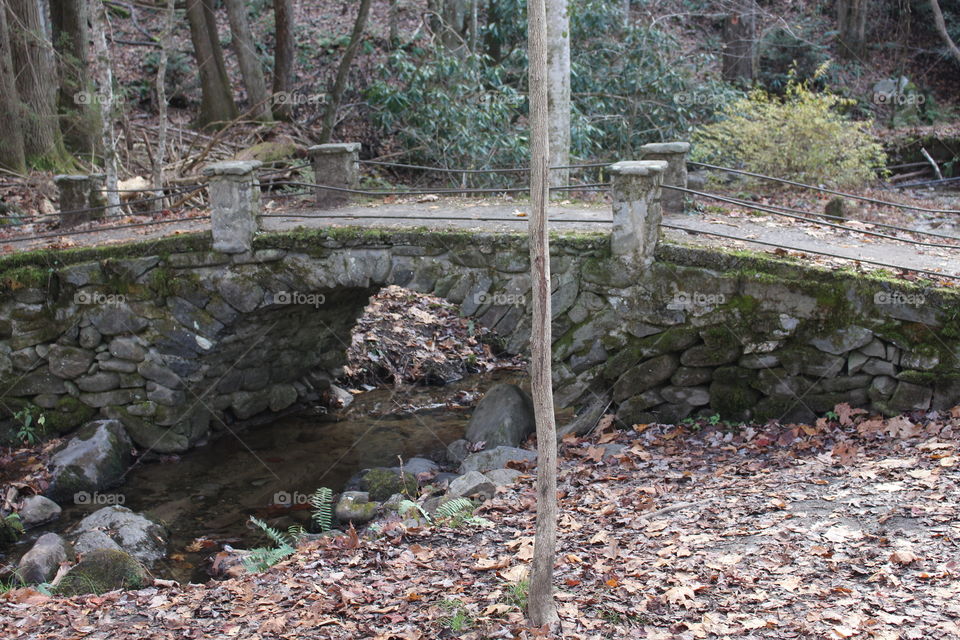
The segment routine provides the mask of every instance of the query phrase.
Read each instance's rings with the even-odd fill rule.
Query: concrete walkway
[[[797,251],[816,251],[836,254],[852,259],[880,262],[906,269],[922,269],[960,278],[960,242],[927,236],[915,236],[925,241],[940,243],[944,247],[925,247],[901,241],[879,238],[825,226],[812,221],[797,221],[775,216],[750,216],[738,214],[697,214],[665,216],[664,222],[687,230],[665,229],[666,240],[684,244],[775,251],[775,247],[759,245],[758,241],[789,247],[791,255]],[[264,200],[262,229],[272,231],[290,230],[298,227],[357,226],[376,228],[409,228],[413,227],[523,233],[527,230],[529,203],[523,202],[447,198],[436,201],[354,205],[332,210],[315,210],[309,201]],[[175,234],[209,229],[209,220],[184,220],[155,226],[99,231],[62,238],[49,238],[14,244],[0,243],[0,250],[7,252],[45,247],[62,248],[148,240]],[[611,210],[609,204],[552,205],[549,209],[550,229],[557,232],[578,231],[610,232]],[[938,229],[938,233],[960,236],[960,222],[950,220]],[[848,260],[808,256],[820,264],[850,265]],[[723,233],[737,239],[717,238],[695,232]],[[891,233],[862,223],[853,223],[862,228]]]

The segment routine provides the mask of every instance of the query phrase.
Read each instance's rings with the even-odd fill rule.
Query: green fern
[[[322,532],[330,531],[332,527],[333,516],[332,503],[332,490],[326,487],[319,487],[309,500],[314,509],[311,519],[315,522]]]
[[[422,506],[412,500],[406,499],[398,503],[397,511],[402,516],[406,516],[406,514],[412,510],[416,510],[428,523],[432,524],[433,520],[428,513],[424,510]]]
[[[302,534],[302,528],[292,526],[287,534],[271,527],[265,522],[251,515],[249,520],[266,534],[277,546],[276,548],[262,547],[251,549],[250,555],[242,561],[248,572],[256,572],[263,571],[295,552],[297,543]]]
[[[446,502],[438,507],[436,511],[437,518],[454,518],[462,515],[466,512],[471,512],[474,506],[472,502],[468,499],[461,497]]]

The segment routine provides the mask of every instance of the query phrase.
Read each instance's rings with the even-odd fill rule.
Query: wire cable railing
[[[743,170],[703,163],[690,161],[689,164],[706,168],[780,183],[856,200],[886,206],[929,213],[948,214],[960,214],[960,210],[938,209],[902,204],[839,191],[794,181]]]
[[[823,251],[800,247],[795,247],[778,243],[743,237],[712,231],[708,231],[662,222],[661,226],[665,228],[682,231],[693,234],[700,234],[777,248],[786,250],[812,254],[862,263],[902,272],[913,272],[943,278],[948,278],[960,281],[960,275],[954,275],[916,267],[909,267],[882,262],[874,260],[831,253]]]
[[[663,189],[668,189],[732,204],[757,211],[804,221],[852,232],[922,246],[960,250],[960,245],[954,245],[916,240],[848,226],[823,220],[813,220],[808,216],[821,216],[822,214],[793,210],[784,211],[776,209],[786,209],[775,205],[761,205],[740,199],[708,193],[670,185],[663,185]],[[889,225],[884,225],[901,231],[920,234],[926,234],[927,232]],[[936,234],[927,234],[948,239],[960,241],[960,237]],[[825,216],[835,219],[845,220],[837,216]]]

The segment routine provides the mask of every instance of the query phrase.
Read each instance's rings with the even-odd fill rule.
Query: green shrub
[[[885,156],[881,146],[870,133],[871,121],[855,122],[840,111],[849,101],[830,93],[813,91],[806,82],[791,80],[781,98],[759,89],[725,106],[717,122],[702,127],[693,134],[693,159],[749,170],[777,177],[810,183],[844,187],[860,186],[875,177],[874,167],[886,165]]]

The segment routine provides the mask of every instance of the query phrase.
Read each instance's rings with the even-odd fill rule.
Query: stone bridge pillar
[[[67,228],[74,227],[85,222],[102,218],[105,214],[106,201],[102,192],[106,175],[102,174],[84,175],[55,175],[54,181],[58,189],[61,215],[60,222],[60,228]]]
[[[661,188],[663,176],[667,168],[667,161],[622,161],[609,166],[612,182],[613,228],[611,238],[611,249],[614,256],[623,257],[638,265],[652,264],[659,235],[662,216],[661,205]]]
[[[685,188],[687,187],[687,168],[686,163],[690,145],[686,142],[669,142],[665,143],[652,143],[644,145],[640,148],[642,160],[666,161],[668,165],[663,177],[663,184]],[[670,189],[664,189],[662,197],[662,208],[665,213],[683,213],[684,209],[685,193]]]
[[[261,165],[260,161],[228,161],[211,164],[204,169],[203,174],[209,177],[209,186],[211,217],[213,238],[213,250],[224,253],[244,253],[251,250],[253,237],[259,227],[260,201],[260,191],[259,182],[255,172]]]
[[[312,146],[307,149],[313,167],[316,184],[324,185],[346,189],[355,189],[359,182],[359,157],[360,143],[333,143]],[[317,205],[322,208],[330,208],[343,205],[350,201],[350,194],[346,192],[317,188],[316,193]]]

